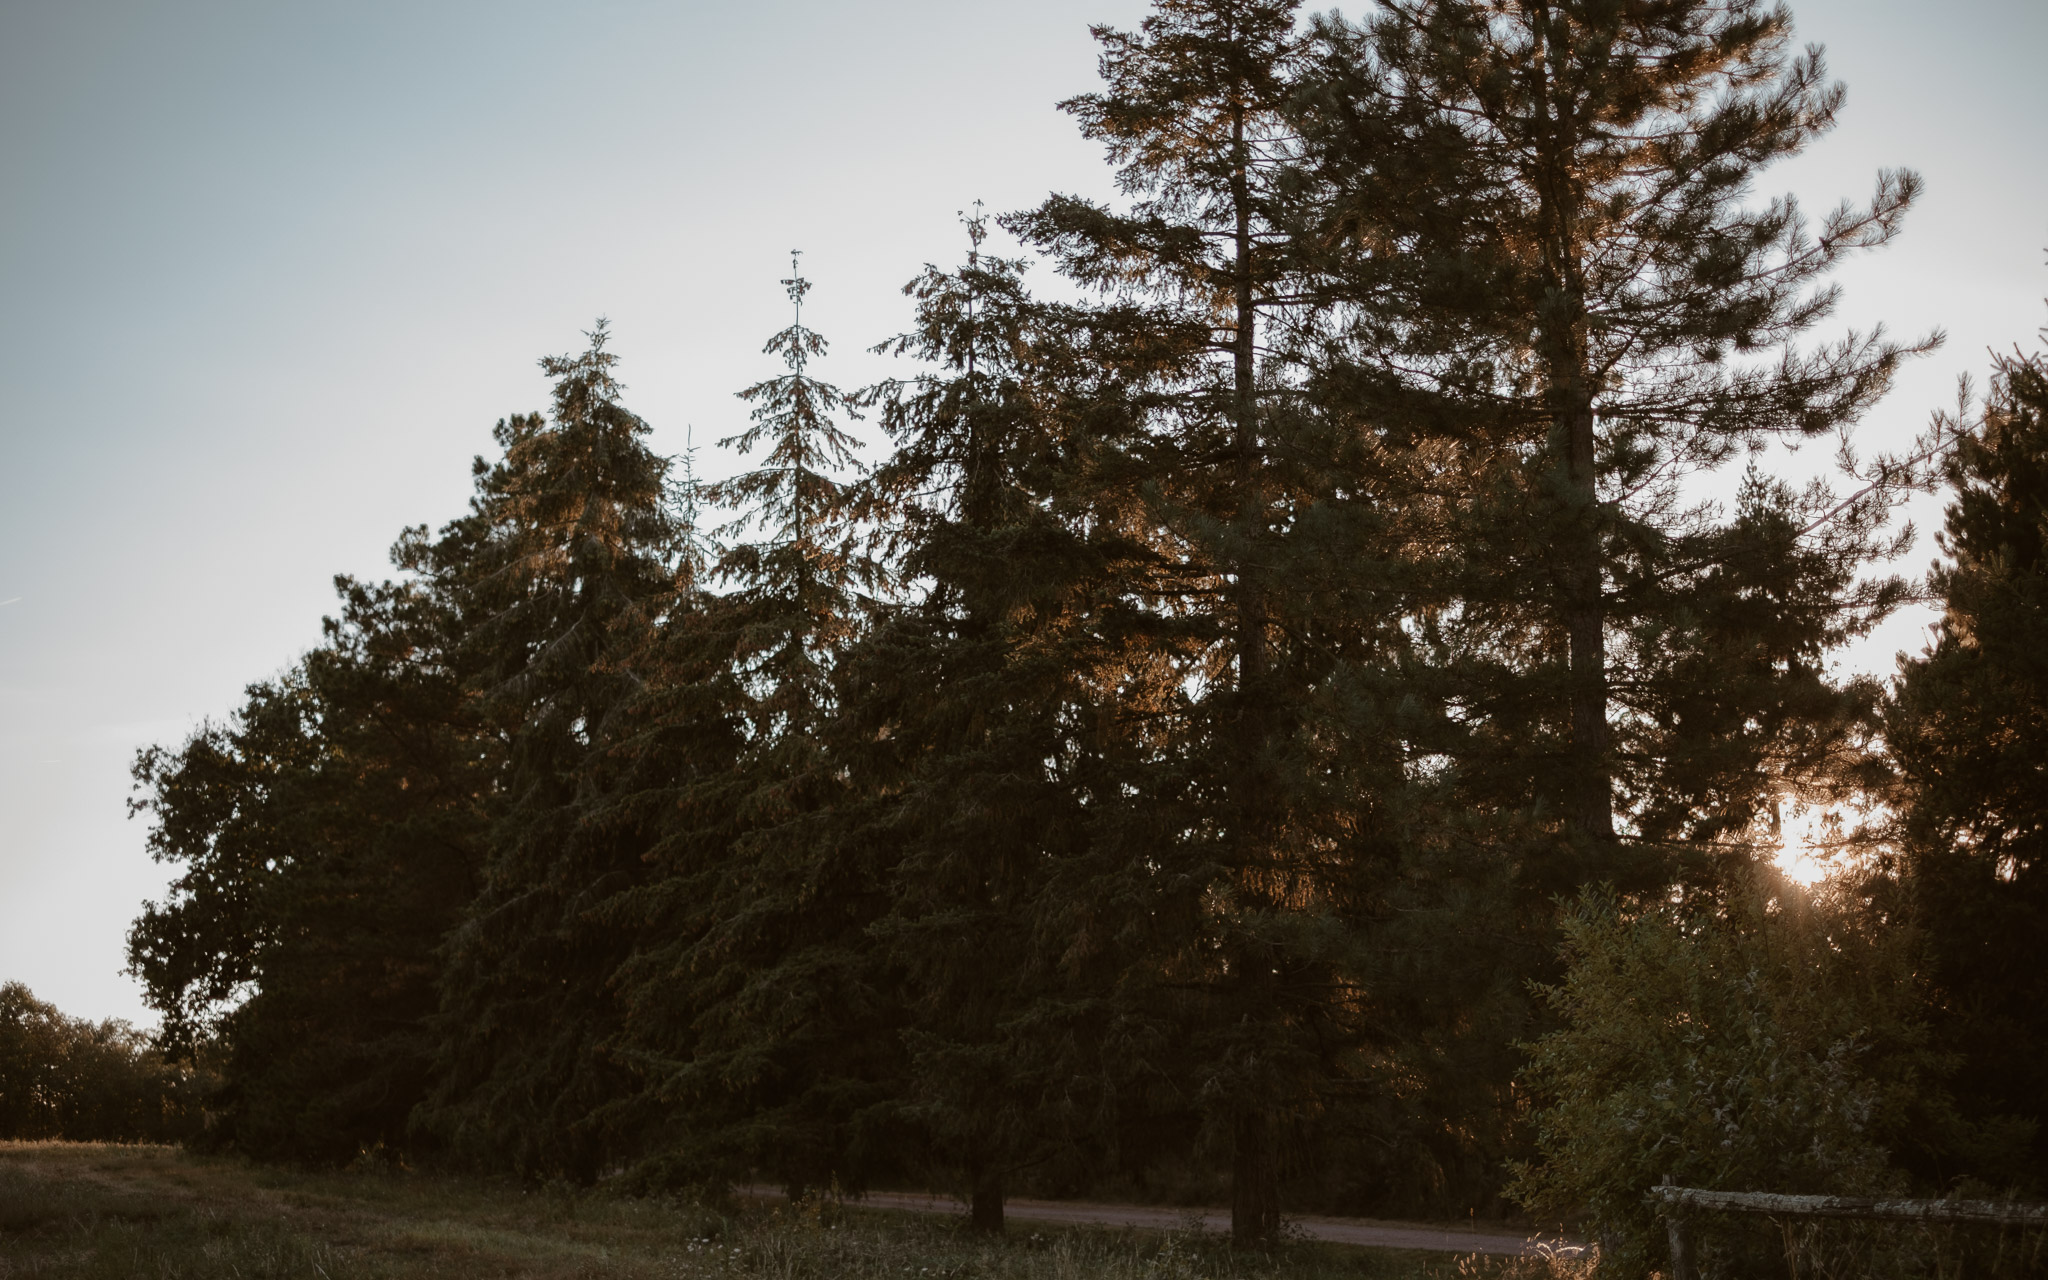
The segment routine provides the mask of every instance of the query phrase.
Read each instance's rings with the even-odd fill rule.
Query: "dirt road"
[[[1529,1256],[1549,1250],[1576,1252],[1578,1244],[1555,1237],[1534,1237],[1492,1229],[1334,1217],[1290,1217],[1289,1227],[1312,1239],[1360,1246],[1455,1253]],[[1189,1209],[1011,1198],[1005,1202],[1006,1220],[1015,1223],[1043,1222],[1064,1225],[1095,1225],[1169,1231],[1197,1224],[1207,1232],[1228,1232],[1230,1224],[1227,1211]],[[869,1192],[857,1202],[875,1208],[925,1213],[962,1214],[965,1206],[951,1197],[909,1193]],[[754,1194],[773,1195],[769,1188],[748,1188]]]

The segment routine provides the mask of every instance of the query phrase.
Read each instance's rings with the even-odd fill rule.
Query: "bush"
[[[1939,1081],[1952,1064],[1929,1045],[1912,942],[1895,928],[1881,928],[1840,886],[1806,889],[1758,867],[1720,894],[1632,906],[1605,892],[1584,895],[1565,916],[1565,978],[1541,992],[1564,1026],[1535,1044],[1526,1081],[1536,1099],[1537,1161],[1517,1168],[1511,1195],[1542,1215],[1581,1217],[1602,1242],[1603,1263],[1624,1275],[1642,1275],[1663,1258],[1665,1232],[1647,1191],[1668,1176],[1680,1185],[1735,1191],[1869,1195],[1905,1189],[1897,1154],[1908,1142],[1945,1139],[1957,1126]],[[1739,1266],[1740,1228],[1730,1223],[1719,1241],[1703,1240],[1703,1252]]]

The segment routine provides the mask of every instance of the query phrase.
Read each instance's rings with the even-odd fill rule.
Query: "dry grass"
[[[188,1154],[175,1148],[61,1143],[0,1143],[0,1279],[109,1277],[192,1280],[306,1277],[345,1280],[423,1277],[611,1278],[687,1280],[1421,1280],[1494,1279],[1527,1268],[1471,1259],[1292,1243],[1268,1254],[1233,1251],[1224,1240],[1185,1232],[1157,1235],[1090,1229],[1056,1230],[1017,1228],[1002,1242],[973,1237],[955,1220],[878,1213],[818,1203],[732,1214],[705,1207],[424,1174],[375,1171],[301,1172]]]

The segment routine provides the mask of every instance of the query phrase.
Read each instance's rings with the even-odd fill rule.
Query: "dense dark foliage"
[[[675,559],[682,529],[667,501],[668,463],[645,448],[646,424],[622,407],[601,322],[584,353],[542,361],[555,384],[553,414],[510,418],[497,428],[502,461],[477,464],[477,494],[470,513],[421,550],[422,566],[464,614],[463,646],[479,716],[504,758],[495,775],[478,889],[442,946],[439,1082],[421,1123],[466,1158],[540,1176],[594,1177],[616,1142],[600,1114],[628,1080],[605,1051],[622,1021],[610,976],[631,952],[634,938],[601,915],[605,902],[639,881],[656,831],[612,802],[621,766],[616,754],[632,729],[622,712],[645,683],[639,670],[665,616],[677,603]]]
[[[96,1023],[69,1017],[16,982],[0,985],[0,1139],[29,1140],[61,1138],[76,1141],[163,1142],[191,1137],[203,1124],[203,1079],[189,1059],[172,1059],[146,1035],[119,1019]]]
[[[204,727],[176,752],[150,749],[137,760],[138,808],[154,818],[149,844],[158,859],[181,866],[165,904],[148,906],[130,934],[130,962],[164,1021],[164,1047],[182,1055],[204,1039],[221,1045],[226,1092],[209,1103],[224,1114],[207,1138],[264,1155],[341,1160],[368,1148],[402,1148],[414,1108],[425,1096],[439,1042],[434,1027],[443,942],[473,894],[493,747],[483,739],[450,649],[454,623],[446,598],[425,583],[366,585],[343,579],[341,613],[327,624],[326,641],[283,677],[254,687],[232,723]]]
[[[2048,365],[2039,356],[2001,360],[1981,423],[1947,461],[1953,492],[1941,544],[1949,559],[1931,578],[1946,607],[1931,647],[1907,661],[1885,716],[1887,741],[1900,770],[1898,850],[1906,899],[1902,914],[1926,936],[1937,990],[1935,1027],[1963,1058],[1954,1084],[1967,1109],[1981,1121],[2017,1121],[2029,1131],[2031,1153],[2013,1173],[2038,1187],[2048,1186]]]
[[[785,369],[747,389],[746,471],[708,487],[649,450],[599,329],[583,354],[548,360],[553,409],[502,421],[467,516],[399,543],[397,583],[346,582],[325,642],[223,723],[137,763],[153,849],[181,875],[135,926],[131,949],[172,1051],[217,1036],[227,1064],[214,1138],[259,1154],[334,1161],[381,1149],[578,1182],[618,1173],[643,1186],[944,1182],[993,1230],[1011,1188],[1228,1187],[1240,1239],[1270,1239],[1284,1203],[1361,1212],[1496,1213],[1514,1157],[1599,1155],[1580,1183],[1530,1165],[1519,1185],[1547,1207],[1627,1218],[1647,1164],[1617,1146],[1597,1083],[1677,1053],[1667,1014],[1742,1069],[1728,1081],[1795,1111],[1836,1083],[1890,1098],[1954,1065],[1923,1047],[1928,1024],[1961,1050],[1954,1135],[2042,1119],[2041,708],[2044,376],[2010,361],[1974,438],[1859,464],[1853,428],[1916,347],[1871,334],[1819,340],[1838,262],[1893,235],[1918,185],[1901,172],[1815,228],[1755,184],[1828,130],[1841,98],[1779,10],[1732,2],[1387,0],[1363,21],[1302,20],[1291,0],[1161,0],[1136,31],[1101,29],[1103,89],[1064,104],[1116,164],[1124,206],[1060,196],[997,222],[1064,278],[1060,302],[1033,295],[1026,260],[992,255],[977,211],[965,263],[911,281],[912,328],[880,348],[917,363],[902,379],[847,394],[817,376],[827,343],[803,323],[804,277],[784,280],[797,315],[766,347]],[[1908,594],[1873,568],[1905,545],[1887,523],[1896,498],[1944,459],[1953,485],[1943,636],[1892,698],[1828,665]],[[1899,858],[1824,910],[1759,885],[1785,810],[1862,789],[1894,801]],[[1927,1126],[1896,1169],[1883,1127],[1842,1140],[1842,1161],[1729,1164],[1843,1188],[1998,1170]],[[1856,1030],[1815,1012],[1793,973],[1808,952],[1916,1057],[1858,1077]],[[1771,478],[1774,450],[1833,439],[1849,492]],[[1615,1067],[1587,1011],[1628,1007],[1647,1059]],[[1782,1081],[1743,1054],[1775,1035],[1806,1054]],[[848,420],[865,412],[894,448],[863,468]],[[1654,1010],[1614,975],[1655,977]],[[1726,975],[1762,955],[1756,990]]]

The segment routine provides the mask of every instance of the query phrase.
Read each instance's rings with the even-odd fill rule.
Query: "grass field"
[[[37,1277],[238,1278],[556,1277],[771,1278],[776,1280],[1169,1280],[1493,1280],[1548,1273],[1528,1264],[1292,1242],[1269,1252],[1234,1251],[1220,1238],[1190,1233],[1145,1234],[1094,1229],[1048,1230],[1015,1226],[1002,1242],[970,1235],[961,1223],[819,1203],[728,1212],[692,1205],[405,1172],[302,1172],[189,1154],[174,1148],[55,1143],[0,1143],[0,1278]]]

